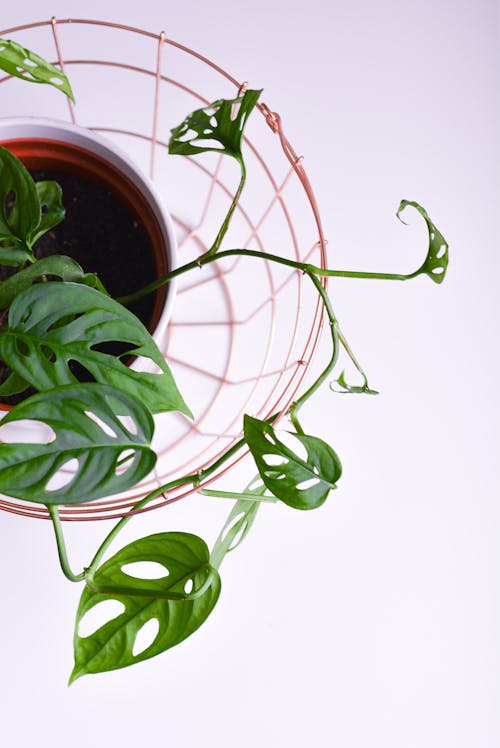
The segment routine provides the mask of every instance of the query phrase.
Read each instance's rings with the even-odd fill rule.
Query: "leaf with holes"
[[[178,644],[194,632],[206,619],[216,604],[220,591],[220,577],[210,563],[208,548],[202,539],[194,535],[181,532],[159,533],[137,540],[119,551],[93,574],[82,594],[77,613],[74,642],[75,664],[69,683],[84,675],[118,669],[148,659]],[[88,637],[79,636],[79,628],[84,616],[101,603],[112,599],[123,604],[123,612],[100,627]],[[129,565],[150,562],[164,566],[165,574],[157,579],[147,579],[131,576],[123,570]],[[158,622],[158,634],[143,651],[135,652],[135,644],[141,631],[153,618]]]
[[[8,308],[16,296],[31,286],[35,280],[39,280],[45,277],[55,277],[62,280],[88,284],[86,280],[87,276],[79,264],[72,258],[62,255],[52,255],[35,262],[6,279],[0,285],[0,309]]]
[[[418,270],[408,276],[408,278],[416,277],[421,274],[425,274],[437,283],[442,283],[445,277],[449,259],[448,252],[448,243],[432,222],[425,209],[417,203],[406,200],[402,200],[397,212],[397,217],[404,223],[405,223],[401,218],[401,214],[407,206],[413,207],[422,215],[426,222],[429,236],[429,246],[427,255],[423,263]]]
[[[2,419],[1,425],[22,421],[26,419],[41,422],[54,431],[55,438],[47,443],[0,443],[0,493],[20,499],[47,504],[78,504],[121,492],[132,487],[152,470],[156,461],[156,454],[149,448],[155,426],[149,411],[135,398],[112,387],[95,384],[81,384],[59,388],[47,393],[34,395],[16,406]],[[59,472],[72,460],[79,463],[74,471],[63,473]],[[131,426],[125,426],[116,414],[118,411],[129,418]],[[57,482],[63,475],[67,485],[57,488]]]
[[[5,148],[0,147],[0,241],[4,244],[0,248],[0,264],[17,266],[29,260],[34,261],[34,257],[31,250],[31,237],[40,223],[41,217],[41,207],[34,181],[28,171],[18,159]]]
[[[41,392],[78,381],[69,366],[73,360],[83,366],[97,382],[112,385],[123,391],[135,396],[154,413],[175,410],[191,415],[178,390],[171,373],[152,337],[135,315],[113,299],[88,286],[69,282],[53,282],[32,286],[17,296],[10,307],[7,325],[0,329],[0,357],[16,375]],[[162,371],[158,374],[134,371],[121,360],[135,355],[148,358]],[[102,344],[116,341],[127,344],[127,350],[118,357],[98,349]],[[11,385],[8,378],[4,386]]]
[[[259,478],[253,480],[247,487],[243,493],[246,498],[237,500],[228,517],[214,545],[211,555],[211,562],[214,567],[218,569],[222,561],[227,553],[237,548],[243,541],[250,530],[255,520],[256,515],[260,505],[259,497],[263,497],[268,489]],[[257,480],[260,485],[253,487]],[[255,501],[251,500],[252,495],[256,497]]]
[[[341,475],[342,470],[340,460],[332,448],[321,439],[303,434],[292,434],[306,449],[307,459],[301,458],[281,441],[269,423],[244,415],[244,432],[245,440],[253,456],[263,482],[274,496],[293,508],[305,510],[319,507],[323,503]]]
[[[204,255],[206,257],[216,254],[228,230],[232,216],[239,201],[246,179],[246,169],[241,147],[244,129],[250,114],[254,108],[262,90],[248,90],[239,98],[228,100],[219,100],[206,107],[194,111],[178,126],[172,129],[168,153],[187,156],[210,152],[216,152],[228,155],[236,159],[240,165],[241,173],[240,183],[224,220],[213,243]]]
[[[48,62],[37,54],[25,48],[12,40],[0,39],[0,68],[11,75],[33,83],[41,83],[53,86],[64,93],[74,102],[74,96],[69,82],[65,74],[58,68]]]
[[[171,136],[169,142],[169,153],[180,155],[194,155],[212,151],[226,154],[242,161],[241,146],[244,127],[249,116],[257,102],[262,90],[247,90],[242,97],[230,100],[224,99],[216,101],[206,107],[194,111],[179,125],[171,130]]]

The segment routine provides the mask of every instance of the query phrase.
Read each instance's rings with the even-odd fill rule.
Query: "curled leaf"
[[[434,225],[425,209],[416,202],[406,200],[402,200],[399,207],[396,216],[403,222],[401,214],[407,206],[414,207],[422,216],[426,222],[429,236],[429,246],[427,255],[422,265],[413,273],[407,276],[409,278],[415,277],[421,274],[425,274],[429,277],[436,283],[442,283],[445,277],[449,259],[448,252],[448,244],[442,234]]]
[[[156,534],[137,540],[119,551],[93,574],[82,594],[77,612],[74,642],[75,663],[70,682],[86,674],[102,672],[120,668],[148,659],[174,646],[192,634],[206,619],[216,604],[220,591],[220,577],[210,563],[208,548],[202,539],[194,535],[180,532]],[[82,619],[96,606],[110,600],[120,602],[123,612],[103,624],[88,637],[81,636],[79,630]],[[152,562],[164,568],[164,575],[154,579],[139,578],[123,571],[129,564]],[[157,621],[157,633],[153,641],[139,653],[134,650],[140,630],[153,619]]]
[[[42,57],[11,40],[0,39],[0,68],[11,75],[33,83],[41,83],[53,86],[63,92],[74,102],[74,96],[69,82],[65,74],[58,68],[48,62]]]
[[[363,385],[349,385],[345,378],[345,371],[343,371],[334,383],[330,384],[332,391],[342,394],[352,393],[353,394],[362,394],[377,395],[379,392],[370,388],[368,382],[366,375],[363,373]],[[338,384],[341,389],[335,389],[334,384]]]
[[[306,510],[319,507],[326,499],[331,489],[335,488],[342,471],[340,460],[332,448],[321,439],[303,434],[292,434],[305,447],[307,455],[305,460],[280,441],[272,427],[266,422],[244,415],[244,433],[246,442],[254,458],[262,480],[275,497],[294,508]]]
[[[94,384],[79,384],[32,396],[16,406],[1,421],[1,426],[25,420],[39,421],[53,431],[54,438],[46,443],[0,443],[0,492],[24,500],[47,504],[78,504],[121,492],[132,487],[153,469],[157,457],[150,448],[154,427],[150,413],[137,399],[112,387]],[[70,462],[76,460],[78,466],[65,476],[59,471]],[[125,426],[117,415],[117,411],[130,418],[130,428]],[[53,480],[57,476],[64,478],[65,484],[61,487]]]

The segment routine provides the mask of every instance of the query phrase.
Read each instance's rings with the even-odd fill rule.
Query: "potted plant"
[[[63,219],[62,196],[52,181],[35,184],[27,169],[7,150],[0,151],[0,184],[2,203],[0,262],[16,271],[0,285],[4,323],[0,331],[0,358],[9,370],[0,394],[23,394],[30,385],[36,392],[20,402],[3,418],[2,426],[26,420],[41,422],[52,431],[52,438],[44,442],[0,443],[0,493],[45,504],[53,522],[61,566],[68,580],[85,583],[77,614],[75,637],[75,663],[70,682],[85,674],[125,667],[163,652],[192,634],[210,614],[220,594],[219,568],[225,556],[240,544],[250,529],[261,503],[280,501],[295,509],[308,510],[321,506],[341,476],[341,463],[335,451],[322,440],[304,433],[298,416],[302,406],[331,375],[342,346],[358,365],[342,335],[322,278],[338,276],[407,280],[423,273],[439,284],[443,281],[448,261],[448,245],[421,205],[403,200],[398,213],[411,205],[425,218],[430,244],[425,262],[412,274],[402,275],[336,271],[245,248],[223,248],[224,238],[247,178],[242,142],[245,125],[262,92],[250,89],[236,99],[219,101],[192,113],[171,131],[169,150],[173,155],[192,156],[211,150],[234,158],[241,168],[241,181],[229,210],[210,248],[193,262],[167,269],[160,277],[115,299],[92,271],[61,255],[37,259],[33,249],[43,232]],[[134,541],[103,562],[104,555],[132,514],[124,516],[109,533],[86,568],[75,574],[68,561],[58,506],[93,501],[131,488],[154,468],[156,457],[151,447],[155,414],[172,409],[191,415],[152,336],[127,306],[170,284],[177,277],[232,256],[240,256],[251,262],[267,261],[291,267],[305,274],[320,295],[330,327],[331,353],[329,363],[309,388],[290,407],[288,413],[298,447],[292,449],[276,429],[279,412],[263,421],[245,414],[240,441],[200,472],[157,487],[133,507],[138,510],[182,481],[208,495],[223,495],[200,486],[236,451],[246,447],[254,458],[257,474],[245,490],[223,494],[236,501],[211,551],[200,537],[184,532],[163,532]],[[61,72],[18,44],[0,42],[0,66],[23,78],[30,59],[30,81],[49,83],[71,96],[69,84]],[[120,610],[88,637],[79,633],[80,622],[98,605],[114,599]],[[162,572],[157,579],[143,579],[133,573],[131,565],[146,561],[156,563]],[[344,392],[374,394],[361,368],[362,385],[350,385],[341,373],[336,383]],[[145,649],[135,648],[139,632],[152,621],[156,622],[156,634]],[[126,365],[132,356],[146,358],[159,371],[139,371]],[[101,346],[122,343],[117,353]],[[60,471],[71,462],[74,466],[69,475]]]

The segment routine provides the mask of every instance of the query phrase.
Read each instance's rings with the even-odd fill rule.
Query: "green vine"
[[[55,438],[48,444],[0,444],[0,492],[46,505],[53,525],[61,568],[68,581],[85,583],[77,613],[74,643],[75,663],[70,682],[86,674],[121,668],[159,654],[192,634],[209,616],[220,594],[219,568],[226,555],[240,544],[251,528],[261,504],[281,502],[295,509],[310,510],[322,505],[343,474],[337,453],[323,440],[305,433],[298,418],[301,408],[332,375],[342,346],[362,377],[362,386],[348,385],[343,371],[336,381],[337,392],[376,394],[342,333],[325,286],[325,278],[408,280],[422,274],[441,284],[448,266],[448,245],[421,205],[403,199],[396,214],[411,206],[425,219],[430,243],[424,262],[411,274],[374,273],[329,269],[246,248],[220,249],[245,186],[247,174],[242,150],[244,127],[262,92],[250,89],[236,99],[220,100],[194,112],[170,132],[169,153],[188,157],[209,151],[231,156],[240,166],[240,180],[231,205],[208,251],[144,287],[114,301],[96,278],[67,257],[36,261],[32,247],[40,236],[65,218],[59,187],[54,183],[35,183],[28,172],[8,151],[0,150],[0,262],[17,268],[17,272],[0,286],[0,309],[9,309],[6,324],[0,328],[0,356],[13,373],[0,387],[0,395],[24,392],[29,385],[38,390],[4,417],[2,424],[28,419],[41,421],[54,430]],[[264,260],[296,270],[308,277],[321,301],[328,322],[331,352],[327,365],[285,413],[277,411],[263,421],[245,414],[242,437],[204,469],[157,486],[137,503],[106,535],[86,569],[74,574],[69,562],[58,505],[83,503],[130,489],[152,470],[157,458],[151,447],[155,413],[174,410],[191,415],[158,348],[145,328],[125,306],[155,291],[177,277],[235,255],[246,260]],[[107,551],[130,519],[156,498],[186,484],[202,495],[236,501],[211,551],[202,539],[189,533],[165,532],[138,539],[104,560]],[[32,82],[49,83],[73,98],[67,77],[36,55],[11,42],[0,40],[0,68]],[[241,492],[205,488],[206,481],[243,448],[253,457],[259,475]],[[86,637],[79,634],[79,625],[89,611],[109,598],[122,602],[123,612]],[[127,355],[144,355],[158,367],[158,374],[134,372],[119,358],[98,350],[100,345],[111,340],[129,344]],[[133,644],[141,627],[154,617],[160,626],[154,641],[143,651],[135,654]],[[74,477],[63,488],[49,488],[49,482],[71,458],[79,461]],[[300,451],[285,444],[274,426],[283,415],[289,416]],[[134,563],[153,562],[165,573],[154,579],[143,579],[126,570]],[[91,373],[95,382],[82,384],[75,379],[69,363],[76,360]],[[17,62],[20,55],[33,63],[28,73]],[[14,210],[6,211],[6,197],[15,194]],[[134,428],[124,425],[124,415]]]

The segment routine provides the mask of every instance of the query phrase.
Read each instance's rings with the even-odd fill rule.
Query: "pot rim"
[[[10,141],[23,141],[36,140],[48,143],[53,142],[78,150],[90,152],[97,160],[108,164],[115,173],[123,175],[125,181],[138,189],[154,215],[162,238],[167,268],[171,270],[177,267],[177,245],[171,217],[163,205],[161,197],[154,183],[124,151],[112,141],[93,131],[78,125],[50,118],[25,116],[27,117],[0,117],[0,144],[6,144]],[[166,342],[168,321],[171,315],[177,288],[177,282],[174,278],[167,286],[164,301],[155,328],[150,333],[163,354]],[[134,361],[130,367],[138,370],[144,369],[140,361]],[[0,403],[0,411],[10,410],[13,406]]]

